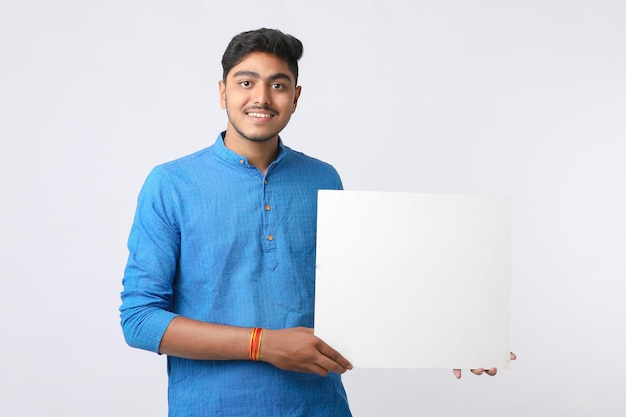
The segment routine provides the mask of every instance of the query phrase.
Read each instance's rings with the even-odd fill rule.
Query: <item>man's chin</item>
[[[270,136],[268,137],[262,136],[256,137],[258,136],[252,136],[242,135],[244,138],[252,142],[258,143],[262,143],[267,142],[271,140],[277,136],[277,135]]]
[[[247,134],[243,132],[239,131],[238,130],[239,135],[245,139],[256,143],[262,143],[267,142],[277,137],[277,136],[279,132],[274,132],[270,134]]]

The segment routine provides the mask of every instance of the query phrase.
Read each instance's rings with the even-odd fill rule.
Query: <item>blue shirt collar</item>
[[[225,130],[218,135],[214,147],[216,155],[227,162],[239,165],[242,159],[247,167],[248,163],[247,157],[238,154],[233,151],[225,146],[224,142]],[[278,141],[279,151],[278,155],[276,159],[272,164],[272,165],[277,163],[282,160],[285,156],[288,148],[284,146],[282,140],[279,135]]]

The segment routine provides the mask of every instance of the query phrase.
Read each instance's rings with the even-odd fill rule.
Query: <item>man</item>
[[[261,29],[235,35],[222,58],[223,78],[219,85],[221,106],[227,111],[228,125],[211,147],[154,168],[142,188],[128,244],[130,253],[123,282],[121,317],[125,337],[129,345],[168,355],[169,416],[351,416],[340,375],[353,367],[347,359],[313,334],[317,190],[342,188],[341,180],[332,166],[286,147],[278,136],[296,109],[301,90],[297,84],[298,62],[303,50],[300,41],[277,30]],[[473,373],[495,375],[497,369],[479,369]]]
[[[277,30],[261,29],[236,35],[227,47],[222,60],[223,78],[219,85],[221,106],[227,111],[228,125],[212,146],[188,156],[156,167],[149,175],[141,191],[128,245],[130,253],[123,282],[121,314],[124,335],[129,345],[168,355],[169,416],[351,416],[340,375],[353,366],[340,354],[313,334],[316,210],[318,189],[342,189],[341,180],[332,166],[287,148],[278,136],[296,109],[301,90],[297,82],[302,42]]]

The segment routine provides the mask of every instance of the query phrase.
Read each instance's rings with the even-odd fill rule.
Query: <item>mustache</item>
[[[252,106],[245,109],[244,112],[249,112],[257,110],[260,110],[267,111],[275,115],[279,112],[278,111],[272,107],[268,105],[265,105],[261,106],[255,105],[256,106]]]

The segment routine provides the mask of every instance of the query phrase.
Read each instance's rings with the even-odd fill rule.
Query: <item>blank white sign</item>
[[[471,368],[488,367],[509,368],[509,337],[511,270],[511,198],[486,196],[320,190],[318,199],[315,333],[349,359],[355,367],[380,368]]]

